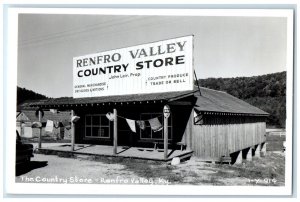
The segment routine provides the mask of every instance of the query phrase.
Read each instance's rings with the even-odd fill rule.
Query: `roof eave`
[[[266,117],[270,115],[267,113],[265,114],[261,113],[263,114],[259,113],[249,113],[233,112],[225,112],[215,111],[199,110],[198,108],[198,111],[204,114],[211,115],[229,115],[238,116],[236,115],[243,116],[264,116]]]

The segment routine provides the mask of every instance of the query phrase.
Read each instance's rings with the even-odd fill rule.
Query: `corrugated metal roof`
[[[200,97],[199,92],[195,94],[197,97],[196,108],[200,111],[220,112],[233,113],[239,113],[254,114],[267,115],[269,114],[260,109],[254,106],[225,92],[210,89],[201,87],[201,95]]]
[[[66,105],[83,104],[106,103],[132,102],[147,101],[159,101],[170,102],[184,98],[190,96],[197,96],[196,108],[200,111],[216,112],[237,113],[268,115],[268,113],[241,100],[227,93],[222,91],[218,91],[202,87],[200,87],[201,93],[200,97],[198,88],[194,88],[197,90],[164,93],[142,94],[116,96],[95,97],[89,98],[58,98],[43,100],[42,101],[33,103],[31,106],[37,106],[48,107],[55,105]]]

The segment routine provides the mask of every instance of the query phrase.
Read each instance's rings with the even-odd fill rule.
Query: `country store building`
[[[32,107],[38,107],[42,109],[56,109],[60,111],[70,111],[72,145],[54,148],[39,148],[45,152],[56,151],[107,156],[136,158],[169,161],[176,157],[183,159],[194,155],[205,161],[233,161],[237,157],[249,158],[253,155],[258,155],[265,147],[266,120],[267,113],[224,92],[194,86],[193,51],[193,36],[188,36],[147,44],[73,58],[73,97],[50,99],[32,104]]]
[[[266,125],[265,120],[267,113],[249,104],[226,93],[205,88],[200,88],[201,96],[198,90],[182,92],[161,93],[142,95],[113,96],[89,98],[66,98],[50,99],[34,105],[44,109],[49,108],[55,108],[59,110],[73,110],[73,113],[81,118],[74,125],[74,144],[87,145],[105,145],[110,146],[111,155],[113,155],[114,139],[114,130],[117,129],[117,146],[124,146],[121,148],[140,148],[134,152],[139,152],[145,154],[145,160],[148,155],[150,159],[154,152],[160,153],[159,158],[164,160],[163,153],[158,152],[164,149],[164,130],[153,132],[149,123],[145,120],[145,127],[143,130],[136,125],[136,132],[132,131],[126,120],[127,119],[138,121],[151,119],[157,117],[160,123],[164,122],[163,111],[164,105],[169,105],[171,114],[168,120],[168,155],[172,152],[177,151],[179,156],[181,155],[192,154],[206,161],[220,161],[225,157],[229,157],[239,152],[249,154],[253,151],[259,152],[263,147],[266,139],[265,135]],[[106,114],[115,110],[117,113],[117,127],[114,128],[115,121],[109,121]],[[146,148],[143,152],[141,148]],[[115,155],[118,155],[118,150]]]

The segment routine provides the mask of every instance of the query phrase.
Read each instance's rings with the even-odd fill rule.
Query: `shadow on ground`
[[[19,176],[27,173],[35,169],[41,168],[46,166],[48,165],[48,161],[30,161],[30,162],[18,165],[16,165],[16,176]]]

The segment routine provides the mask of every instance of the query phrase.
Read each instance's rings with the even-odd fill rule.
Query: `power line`
[[[169,21],[168,21],[157,23],[157,21],[153,22],[149,24],[142,25],[138,25],[127,29],[128,30],[122,30],[122,33],[129,32],[133,29],[137,29],[136,28],[140,29],[145,27],[150,28],[150,27],[162,25],[167,23],[171,24],[178,23],[178,21],[185,21],[185,19],[181,19],[183,20],[175,20],[177,21],[172,20],[171,22]],[[51,44],[51,41],[48,41],[45,39],[37,41],[36,41],[33,43],[23,44],[19,44],[20,49],[21,48],[31,45],[42,45]],[[70,37],[92,30],[97,30],[96,26],[95,28],[87,30],[77,32],[69,35],[52,37],[51,39],[53,40],[58,39],[62,39],[65,37]],[[109,25],[106,27],[110,27],[112,28],[120,25],[124,25],[125,23],[129,23],[133,21],[135,22],[143,20],[145,20],[145,18],[141,18],[139,19],[135,19],[124,21],[119,22],[109,26]],[[114,35],[118,33],[113,33],[110,31],[106,31],[108,32],[101,32],[102,37],[99,38],[107,38],[103,35],[107,34]],[[90,40],[90,37],[86,39],[88,40],[81,39],[81,41],[85,41]]]
[[[89,31],[97,29],[102,28],[112,27],[117,25],[121,23],[127,23],[132,21],[135,20],[134,18],[132,19],[124,19],[123,21],[121,20],[112,20],[108,22],[94,24],[83,27],[82,26],[78,28],[74,28],[67,30],[50,34],[37,37],[26,40],[21,41],[20,40],[19,45],[23,46],[24,45],[29,45],[36,42],[43,41],[51,39],[62,38],[67,36],[71,36],[75,35]],[[116,23],[112,23],[115,21],[116,21]]]
[[[18,43],[24,43],[33,41],[37,40],[41,40],[46,38],[58,35],[62,35],[60,34],[71,32],[71,33],[77,30],[84,30],[89,29],[95,27],[101,26],[105,26],[107,24],[113,23],[114,21],[118,22],[120,20],[116,19],[114,19],[104,22],[93,24],[88,25],[84,26],[80,25],[67,30],[57,32],[50,34],[46,34],[39,36],[24,40],[23,40]]]

